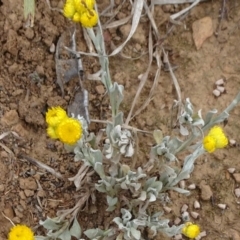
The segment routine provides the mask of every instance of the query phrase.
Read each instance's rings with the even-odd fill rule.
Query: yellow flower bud
[[[74,5],[76,10],[77,11],[81,14],[82,13],[88,9],[91,10],[94,8],[95,0],[72,0],[74,1]]]
[[[46,121],[48,125],[52,127],[56,127],[64,118],[67,118],[67,114],[65,110],[63,108],[59,107],[53,107],[49,109],[48,110],[46,114]]]
[[[214,152],[216,148],[216,144],[214,139],[210,136],[206,136],[203,140],[203,145],[206,151],[210,153]]]
[[[58,139],[57,132],[56,134],[56,129],[54,127],[50,126],[47,128],[47,133],[50,138],[54,139]]]
[[[98,16],[95,10],[88,10],[81,14],[81,16],[80,21],[83,27],[90,28],[96,25],[98,21]]]
[[[76,9],[75,9],[73,1],[71,0],[70,1],[68,0],[64,6],[63,11],[64,16],[68,18],[72,18],[76,11]]]
[[[81,16],[77,11],[74,15],[72,20],[75,22],[80,22]]]

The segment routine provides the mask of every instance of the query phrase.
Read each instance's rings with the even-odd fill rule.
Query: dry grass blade
[[[9,132],[5,132],[0,135],[0,140],[1,140],[10,134],[12,134],[18,139],[20,139],[19,135],[15,132],[11,131],[7,131]]]
[[[63,179],[63,175],[62,177],[61,173],[57,172],[52,168],[41,162],[37,160],[32,158],[25,155],[20,155],[21,158],[25,159],[31,163],[43,169],[44,169],[52,174],[58,178]]]
[[[130,120],[131,120],[143,111],[149,104],[152,100],[154,95],[155,90],[159,80],[161,69],[161,64],[160,53],[156,49],[155,55],[158,67],[158,68],[155,74],[154,81],[153,83],[148,97],[144,103],[135,113],[131,118]]]
[[[174,21],[175,20],[181,16],[183,15],[190,10],[200,2],[200,0],[197,0],[195,1],[188,7],[182,10],[177,13],[174,14],[170,16],[170,19]]]
[[[127,17],[121,19],[110,23],[102,27],[104,28],[102,29],[115,28],[127,23],[131,18],[131,16],[127,16]]]
[[[114,19],[120,11],[122,7],[126,0],[125,0],[123,1],[122,1],[114,12],[115,13],[110,13],[110,18],[107,22],[106,21],[102,27],[103,29],[110,28],[106,26],[108,26],[111,25],[113,26],[112,27],[116,27],[116,25],[115,26],[114,22],[123,22],[122,24],[118,25],[117,26],[119,26],[127,22],[121,20],[124,20],[122,19],[118,20],[119,21],[114,21],[113,24],[114,25],[111,24],[112,19]],[[128,19],[128,20],[132,17],[130,16],[123,19],[125,19],[129,18]],[[102,15],[101,13],[100,15]]]
[[[177,93],[178,101],[179,105],[178,103],[178,117],[180,116],[181,112],[181,101],[182,103],[181,96],[181,92],[180,87],[178,83],[177,79],[174,73],[171,65],[169,61],[168,56],[164,49],[165,48],[162,48],[164,56],[165,61],[168,66],[169,71],[174,85]]]
[[[110,0],[110,3],[108,7],[101,12],[100,16],[112,16],[112,13],[107,13],[109,10],[110,8],[110,12],[112,12],[114,8],[115,4],[115,0]]]
[[[157,48],[154,54],[154,55],[156,59],[158,68],[155,75],[153,84],[152,85],[149,95],[147,99],[144,103],[135,113],[131,118],[130,120],[131,120],[136,116],[139,114],[148,106],[152,99],[154,94],[154,90],[155,90],[158,83],[159,78],[161,70],[161,55],[158,50]],[[159,33],[154,20],[152,12],[154,11],[154,6],[152,6],[151,12],[149,9],[147,5],[145,4],[144,6],[148,15],[148,16],[150,20],[151,26],[152,26],[156,36],[159,38]],[[153,34],[151,33],[150,33],[151,35]]]
[[[126,40],[109,55],[112,56],[113,56],[119,53],[127,43],[132,37],[136,30],[138,26],[140,19],[143,7],[144,1],[145,0],[135,0],[132,10],[133,17],[132,22],[131,29],[129,34]]]
[[[152,0],[152,1],[151,3],[155,5],[159,5],[172,4],[179,4],[188,3],[192,3],[196,1],[197,0]],[[208,0],[200,0],[201,2],[206,1]]]
[[[82,185],[82,181],[85,177],[85,176],[89,169],[89,166],[87,166],[83,164],[76,175],[74,177],[68,178],[69,181],[73,181],[76,187],[76,190],[79,190],[80,189]]]

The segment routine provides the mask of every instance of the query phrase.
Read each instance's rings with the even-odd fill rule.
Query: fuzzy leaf
[[[78,239],[81,237],[82,231],[80,226],[76,218],[75,218],[72,225],[70,229],[70,234]]]
[[[137,240],[139,240],[141,237],[141,233],[138,229],[137,231],[136,229],[131,227],[130,230],[132,236]]]

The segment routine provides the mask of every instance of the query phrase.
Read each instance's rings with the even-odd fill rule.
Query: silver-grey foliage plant
[[[155,130],[153,134],[155,144],[150,151],[150,158],[145,165],[136,169],[132,169],[122,162],[123,158],[132,158],[134,154],[134,140],[132,132],[123,123],[123,113],[119,111],[119,107],[124,97],[123,93],[124,87],[116,82],[112,83],[108,63],[108,58],[106,54],[100,22],[95,33],[93,29],[86,29],[94,45],[99,57],[101,68],[101,80],[107,91],[110,101],[112,116],[112,121],[107,122],[105,130],[106,137],[103,149],[98,147],[99,139],[92,133],[88,133],[88,123],[81,115],[75,116],[83,124],[84,134],[73,149],[66,145],[67,150],[75,152],[75,161],[81,161],[82,165],[76,176],[68,180],[73,181],[81,197],[73,208],[57,212],[56,218],[48,218],[40,223],[47,231],[47,236],[37,236],[36,239],[53,239],[70,240],[72,236],[83,240],[85,236],[89,239],[120,240],[137,240],[146,239],[143,234],[145,228],[149,229],[153,237],[160,231],[168,236],[173,236],[181,232],[183,225],[169,226],[169,219],[164,219],[164,212],[151,212],[149,206],[156,201],[160,205],[166,205],[170,201],[167,192],[173,190],[183,194],[191,194],[188,190],[178,187],[180,181],[188,178],[194,169],[194,161],[205,152],[202,143],[203,132],[228,118],[229,112],[240,100],[240,93],[234,100],[220,115],[215,116],[217,110],[209,111],[203,120],[201,111],[195,112],[190,100],[186,98],[185,105],[181,106],[181,112],[178,120],[180,132],[179,137],[163,136],[161,130]],[[83,232],[77,218],[80,211],[90,199],[95,203],[97,192],[104,193],[106,197],[107,211],[111,212],[118,208],[121,212],[119,216],[115,216],[109,224],[109,229],[89,229]],[[186,156],[181,167],[177,154],[187,149],[193,152]],[[99,180],[93,184],[91,178],[94,173],[98,174]],[[183,103],[177,102],[177,105]]]

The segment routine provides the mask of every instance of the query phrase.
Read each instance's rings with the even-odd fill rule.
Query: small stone
[[[34,38],[34,32],[32,28],[26,28],[25,32],[25,36],[30,40]]]
[[[46,195],[45,191],[43,190],[39,190],[37,194],[38,197],[45,197]]]
[[[174,224],[177,225],[181,223],[181,219],[178,217],[174,220]]]
[[[188,205],[186,204],[184,204],[181,209],[181,211],[182,213],[187,211],[188,207]]]
[[[18,125],[13,126],[13,129],[12,130],[16,132],[22,137],[28,137],[29,135],[28,131],[23,127],[21,123],[16,124]]]
[[[173,239],[176,240],[181,240],[182,238],[182,234],[178,234],[176,235],[175,235]]]
[[[218,97],[222,94],[221,93],[218,89],[214,89],[213,91],[213,95],[216,97]]]
[[[24,190],[28,189],[29,190],[37,190],[37,184],[35,180],[33,180],[35,179],[30,177],[25,179],[24,178],[20,178],[19,180],[20,188]]]
[[[200,204],[196,199],[194,202],[194,208],[196,209],[200,209],[201,205]]]
[[[21,223],[21,219],[20,218],[16,216],[17,217],[12,218],[12,221],[17,224]]]
[[[15,90],[12,94],[12,96],[16,97],[14,96],[18,96],[22,94],[23,94],[24,91],[22,89],[19,89]]]
[[[52,43],[49,50],[52,54],[53,53],[55,52],[55,48],[56,48],[54,43]]]
[[[229,142],[231,146],[236,146],[236,140],[232,139],[230,139]]]
[[[233,177],[237,183],[240,183],[240,173],[235,173],[234,172]]]
[[[24,195],[24,191],[20,191],[19,194],[20,198],[23,200],[27,199],[26,198],[25,193]]]
[[[217,90],[218,90],[222,93],[226,92],[225,91],[225,88],[222,86],[217,86]]]
[[[232,174],[233,173],[234,173],[236,169],[234,168],[228,168],[228,172]]]
[[[23,214],[17,209],[14,210],[16,216],[20,218],[20,219],[23,218]]]
[[[189,190],[193,190],[196,189],[196,185],[194,184],[190,184],[188,187]]]
[[[215,82],[215,83],[217,86],[225,84],[224,83],[224,79],[220,79]]]
[[[236,188],[234,191],[234,192],[236,196],[236,197],[240,197],[240,188]]]
[[[227,207],[227,205],[225,204],[217,204],[217,205],[220,209],[225,210]]]
[[[199,213],[195,212],[190,212],[190,214],[194,219],[198,219],[199,217]]]
[[[99,85],[95,87],[95,89],[97,93],[97,94],[101,95],[105,93],[105,89],[104,89],[103,85]]]
[[[172,212],[172,209],[166,206],[163,207],[163,208],[166,213],[168,213]]]
[[[199,186],[201,190],[201,199],[206,201],[211,199],[211,198],[213,194],[213,193],[209,185],[208,185],[203,181],[202,181]]]
[[[213,35],[213,23],[211,18],[209,17],[205,17],[203,18],[198,20],[194,22],[193,22],[192,26],[193,32],[193,37],[195,45],[198,51],[200,49],[206,39]]]
[[[10,126],[15,125],[17,122],[18,124],[19,118],[18,114],[16,110],[11,110],[7,112],[6,112],[2,118],[1,119],[1,123],[5,125]]]
[[[206,231],[202,231],[202,233],[201,231],[199,235],[202,237],[206,237],[207,235]]]
[[[186,222],[190,220],[189,213],[187,212],[183,212],[182,215],[182,219],[185,223]]]
[[[0,156],[2,158],[8,158],[9,155],[8,154],[6,151],[1,151]]]
[[[26,189],[25,191],[24,189],[24,192],[27,198],[28,197],[33,196],[34,195],[34,191]]]
[[[14,212],[11,206],[9,206],[5,207],[5,209],[3,211],[3,212],[8,218],[12,219],[14,216]]]
[[[179,183],[180,188],[185,189],[185,181],[183,180],[182,179]]]

